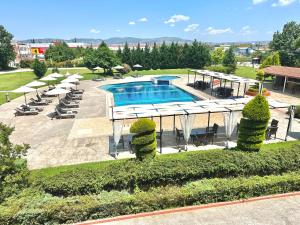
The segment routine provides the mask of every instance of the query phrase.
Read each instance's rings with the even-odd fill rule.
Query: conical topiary
[[[154,158],[156,154],[157,145],[156,138],[156,125],[152,120],[148,119],[140,119],[134,123],[133,124],[130,129],[130,132],[134,134],[132,138],[132,143],[131,141],[132,146],[137,158],[141,160]]]
[[[269,104],[263,95],[258,95],[248,103],[244,108],[242,113],[243,117],[240,122],[240,126],[239,128],[237,145],[238,149],[248,151],[259,151],[264,140],[266,131],[270,117]]]

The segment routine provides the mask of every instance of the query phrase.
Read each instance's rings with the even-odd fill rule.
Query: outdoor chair
[[[268,127],[266,133],[266,138],[267,140],[271,139],[272,136],[274,136],[276,140],[277,130],[278,132],[278,127]]]
[[[14,113],[16,117],[17,116],[34,115],[36,115],[40,112],[38,110],[31,108],[33,109],[27,110],[22,109],[24,108],[18,107],[14,110],[17,112]]]
[[[68,101],[64,99],[61,99],[59,102],[60,105],[66,108],[79,108],[79,104],[74,102]]]
[[[119,74],[114,74],[113,79],[123,79],[124,78],[123,75]]]
[[[79,104],[80,102],[76,100],[69,100],[65,98],[60,99],[66,103],[67,104],[71,104],[69,103],[75,104]]]
[[[84,93],[84,89],[76,89],[70,88],[71,93],[74,94],[83,94]]]
[[[160,131],[158,132],[156,132],[156,138],[157,140],[161,140],[161,136],[163,135],[163,128],[160,133]]]
[[[30,99],[31,102],[29,103],[32,105],[38,105],[36,106],[41,105],[47,105],[50,103],[44,99],[39,100],[41,101],[31,98]]]
[[[28,105],[22,104],[20,107],[21,109],[25,111],[36,110],[40,112],[43,111],[43,108],[39,107],[36,107]]]
[[[206,135],[205,140],[205,144],[211,144],[209,143],[213,144],[214,142],[215,132],[207,132]]]
[[[215,137],[217,137],[217,134],[219,126],[218,124],[214,123],[212,128],[208,127],[206,129],[207,134],[208,133],[213,132]]]
[[[182,138],[183,140],[184,138],[184,136],[182,130],[179,130],[177,127],[176,129],[176,143],[179,144]]]
[[[271,123],[271,127],[277,127],[279,122],[278,120],[274,119],[272,119]]]
[[[82,95],[76,94],[67,93],[66,95],[66,99],[71,100],[82,100]]]
[[[70,110],[63,110],[59,107],[57,107],[56,106],[55,111],[57,115],[56,119],[57,117],[57,119],[70,118],[75,118],[76,113],[75,115],[74,111]]]
[[[39,94],[38,92],[36,96],[38,101],[46,101],[48,103],[52,103],[52,100],[47,99],[43,99]]]
[[[203,134],[195,134],[191,136],[192,143],[197,146],[204,145],[206,141],[206,133],[201,133]]]

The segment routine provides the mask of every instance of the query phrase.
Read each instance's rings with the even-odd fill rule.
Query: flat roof
[[[282,76],[287,77],[300,79],[300,68],[298,67],[293,67],[275,66],[271,66],[266,68],[265,67],[264,72],[267,74],[278,76]]]
[[[163,103],[161,104],[131,105],[123,106],[111,107],[109,114],[111,120],[135,119],[139,118],[162,117],[178,115],[199,114],[213,113],[224,112],[231,112],[242,111],[244,107],[253,97],[245,97],[247,98],[227,99],[203,100],[202,101],[186,102]],[[277,101],[271,98],[267,98],[269,105],[270,109],[283,108],[287,108],[291,106],[290,104]]]

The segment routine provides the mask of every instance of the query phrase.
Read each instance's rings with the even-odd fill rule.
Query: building
[[[245,56],[250,55],[255,51],[250,47],[237,47],[235,50],[235,54],[237,55],[241,55]]]
[[[272,66],[271,66],[264,69],[265,74],[273,77],[273,85],[272,85],[274,89],[282,89],[282,92],[284,92],[288,89],[294,94],[298,91],[300,90],[300,68],[296,67],[273,66]]]

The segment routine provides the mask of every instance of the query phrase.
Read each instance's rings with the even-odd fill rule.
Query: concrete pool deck
[[[102,82],[86,81],[81,81],[80,88],[86,89],[80,104],[79,112],[75,119],[52,120],[49,116],[54,110],[55,106],[58,102],[58,98],[52,98],[53,102],[49,105],[44,107],[43,112],[35,116],[30,116],[14,117],[14,109],[25,102],[23,96],[0,106],[0,122],[16,127],[11,138],[14,143],[27,143],[31,146],[27,156],[29,169],[33,169],[56,166],[107,160],[111,160],[115,158],[108,152],[111,148],[112,124],[108,117],[108,106],[112,96],[97,87],[101,85],[149,79],[149,75],[143,78],[129,78],[118,80],[108,79]],[[163,142],[163,153],[169,153],[178,152],[178,148],[174,145],[175,138],[172,132],[173,128],[173,118],[163,118],[163,127],[165,131]],[[285,135],[287,122],[286,110],[272,110],[272,117],[280,120],[279,124],[278,139],[272,141],[283,141]],[[186,86],[187,79],[185,78],[176,80],[174,84],[184,89],[201,98],[213,99],[214,97],[190,87]],[[292,132],[289,140],[300,139],[300,124],[296,119],[292,130],[297,132]],[[207,115],[198,115],[195,123],[197,128],[205,128],[207,124]],[[277,100],[284,99],[293,104],[300,104],[300,99],[293,97],[280,94],[276,94]],[[221,125],[220,133],[223,133],[223,119],[222,114],[214,114],[211,119],[211,125],[215,122]],[[222,139],[216,145],[201,147],[189,146],[189,150],[217,148],[225,144]],[[125,121],[124,134],[128,134],[130,125],[135,121]],[[119,158],[135,157],[127,151],[119,154]],[[34,97],[36,93],[28,93],[27,98]],[[176,126],[180,127],[179,118],[176,118]],[[159,126],[159,121],[154,119],[158,128]],[[129,142],[127,139],[125,148]]]

